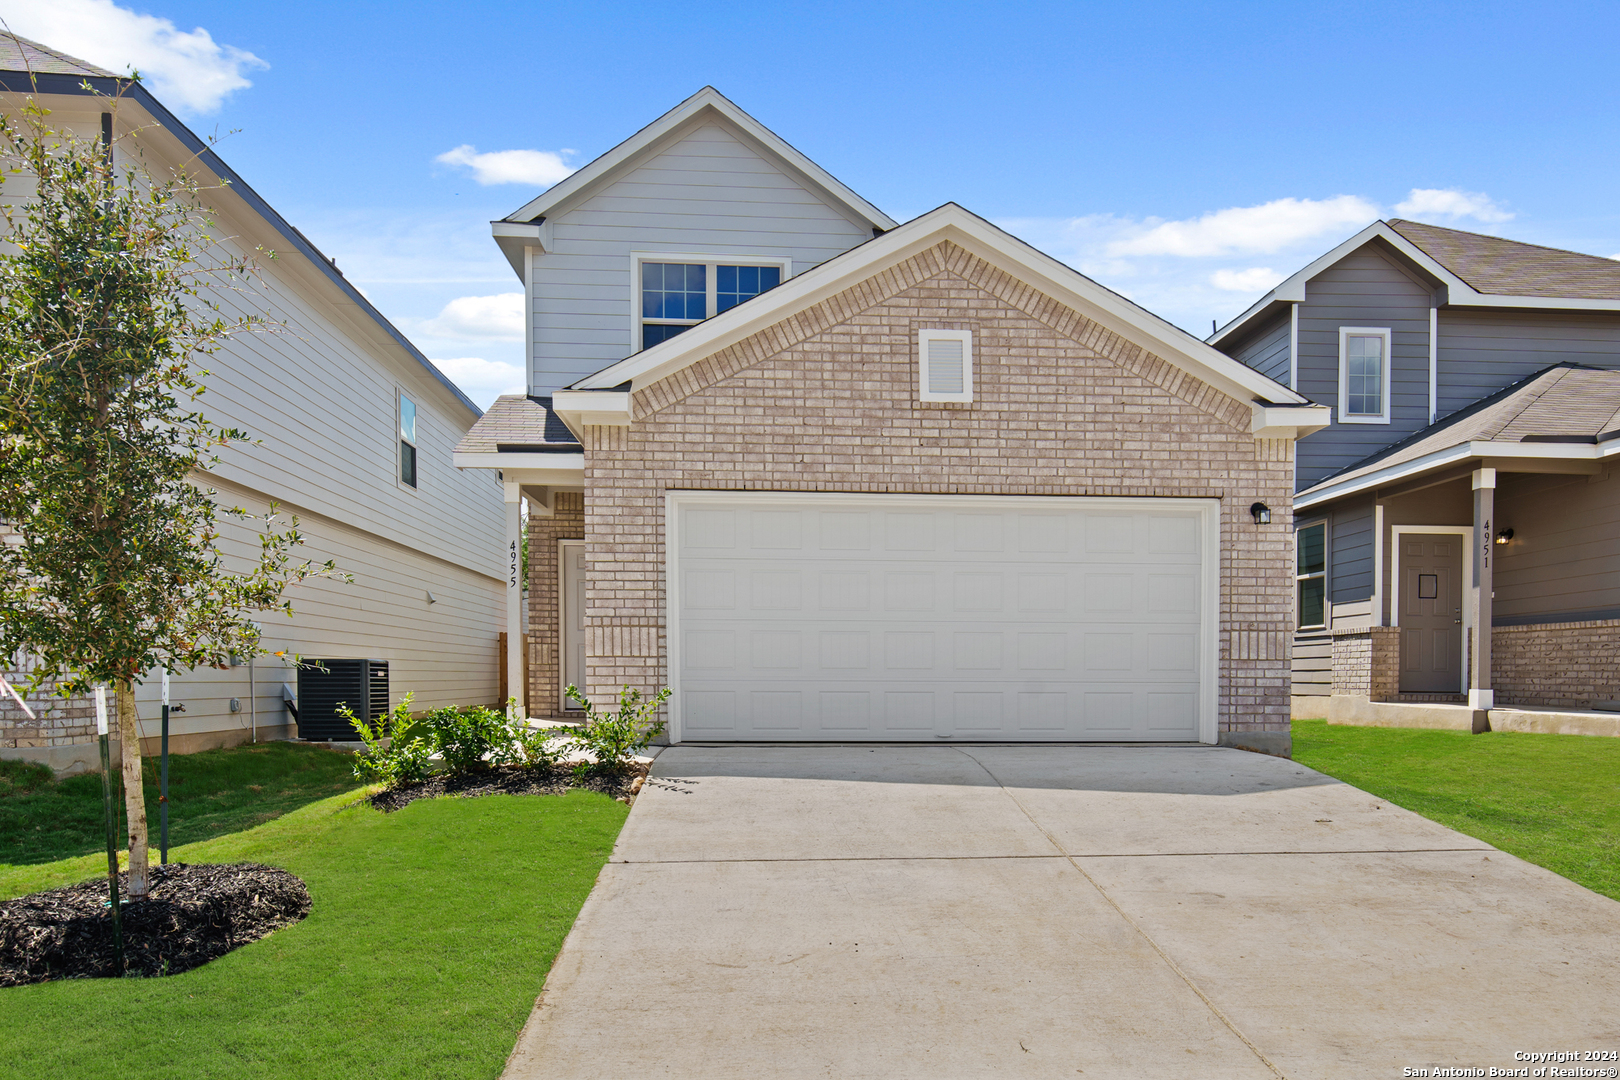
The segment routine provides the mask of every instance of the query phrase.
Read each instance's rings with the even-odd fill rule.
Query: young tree
[[[140,162],[138,130],[125,143],[57,130],[31,96],[0,121],[0,156],[10,188],[0,262],[0,514],[16,535],[0,548],[0,655],[30,654],[33,685],[56,679],[58,693],[79,695],[106,683],[115,697],[129,833],[129,893],[137,899],[147,893],[147,836],[134,686],[153,670],[178,671],[256,654],[259,635],[249,613],[291,607],[283,595],[289,585],[334,568],[292,558],[300,540],[296,520],[283,532],[275,506],[258,523],[261,552],[247,573],[228,573],[219,545],[221,517],[250,518],[245,510],[221,506],[203,480],[221,448],[248,435],[210,422],[197,408],[207,373],[196,365],[236,334],[269,328],[260,317],[229,316],[220,300],[251,283],[255,255],[234,255],[215,237],[193,169],[149,170]],[[116,120],[117,99],[103,99],[104,110]]]

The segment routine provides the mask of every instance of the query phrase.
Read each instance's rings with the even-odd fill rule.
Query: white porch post
[[[1493,594],[1492,555],[1495,531],[1494,516],[1494,492],[1496,484],[1496,469],[1483,466],[1472,473],[1474,508],[1473,597],[1473,646],[1471,653],[1468,701],[1469,707],[1476,710],[1494,709],[1494,691],[1492,687],[1492,632]]]
[[[526,718],[523,657],[524,640],[523,629],[523,591],[521,550],[522,543],[521,486],[514,481],[504,481],[508,576],[506,595],[506,617],[507,629],[506,662],[509,698],[514,700],[513,713],[517,718]]]

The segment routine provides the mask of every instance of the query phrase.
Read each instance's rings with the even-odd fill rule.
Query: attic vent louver
[[[920,330],[918,344],[920,400],[925,401],[950,402],[972,402],[973,378],[972,336],[970,331],[946,330]]]

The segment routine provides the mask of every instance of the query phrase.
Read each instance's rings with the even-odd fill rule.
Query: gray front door
[[[1400,691],[1404,693],[1458,693],[1461,686],[1462,573],[1463,541],[1459,535],[1403,534],[1400,539],[1400,577],[1399,616],[1401,651]]]

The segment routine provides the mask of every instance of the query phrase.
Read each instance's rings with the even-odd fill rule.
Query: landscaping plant
[[[218,299],[248,286],[256,255],[226,248],[199,197],[203,183],[185,171],[151,173],[139,165],[139,131],[121,134],[116,98],[101,103],[111,122],[101,139],[54,129],[47,111],[30,95],[15,115],[0,118],[0,178],[21,189],[3,205],[5,246],[0,256],[0,515],[13,535],[0,548],[0,656],[26,656],[29,689],[83,697],[99,685],[111,687],[121,747],[129,847],[129,894],[138,899],[148,892],[147,829],[134,686],[146,673],[226,665],[260,651],[251,612],[292,609],[283,597],[287,586],[334,569],[291,558],[301,541],[296,524],[281,532],[275,507],[259,522],[260,556],[240,573],[227,572],[218,543],[221,517],[251,520],[246,510],[224,507],[201,481],[223,447],[248,440],[247,432],[214,425],[197,408],[207,374],[197,363],[243,332],[268,329],[258,317],[227,314]]]
[[[344,703],[336,709],[356,730],[365,746],[365,752],[355,755],[353,769],[356,779],[392,786],[424,779],[430,772],[430,759],[439,747],[432,735],[409,710],[413,695],[409,692],[386,715],[373,724],[359,717]]]
[[[627,685],[621,690],[617,711],[601,712],[574,685],[565,688],[566,695],[580,705],[585,714],[583,723],[567,736],[574,746],[589,752],[595,760],[575,767],[578,772],[595,771],[619,775],[629,770],[634,757],[648,746],[653,738],[665,731],[666,721],[654,717],[671,692],[669,688],[662,689],[650,698],[644,698],[641,692]]]
[[[493,764],[516,763],[512,744],[515,736],[514,725],[502,711],[483,706],[476,706],[464,709],[448,705],[428,712],[417,723],[436,743],[448,770],[457,773],[486,768]]]

